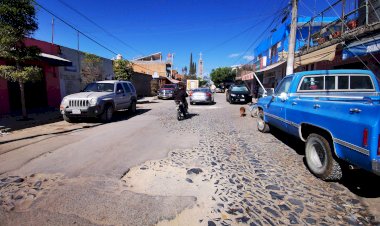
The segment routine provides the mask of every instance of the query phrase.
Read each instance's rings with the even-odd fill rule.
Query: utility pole
[[[294,65],[294,58],[295,44],[296,36],[297,20],[297,16],[298,0],[292,0],[292,10],[291,25],[289,41],[289,48],[288,52],[287,61],[286,75],[288,75],[293,73]]]

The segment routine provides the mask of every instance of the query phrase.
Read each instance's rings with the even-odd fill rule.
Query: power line
[[[249,31],[260,24],[263,21],[267,18],[271,16],[267,16],[265,17],[261,20],[255,24],[249,27],[235,35],[224,41],[205,51],[203,52],[208,52],[212,51],[217,48],[224,45],[225,44],[240,36]]]
[[[100,43],[86,34],[81,31],[75,27],[58,16],[40,4],[35,0],[32,0],[35,4],[50,14],[64,23],[68,26],[84,36],[98,45],[107,50],[115,55],[119,54],[110,49],[104,45]]]
[[[146,54],[138,50],[125,42],[110,32],[108,31],[97,23],[81,12],[65,2],[61,0],[57,0],[62,4],[65,5],[65,6],[78,14],[84,18],[95,26],[100,29],[107,34],[116,40],[123,44],[127,47],[133,50],[138,53],[145,55],[147,55]]]
[[[330,6],[330,7],[339,18],[340,18],[340,17],[336,11],[331,4],[329,0],[326,0],[326,1]],[[375,60],[379,65],[380,63],[380,62],[370,51],[369,53]],[[345,28],[349,28],[348,26],[342,18],[340,20],[342,21],[342,25],[343,24],[347,27]],[[353,34],[357,41],[360,41],[360,39],[358,38],[356,34]],[[357,57],[364,65],[368,68],[367,65],[364,64],[365,63],[361,60],[360,59],[360,57]],[[363,43],[361,44],[364,48],[365,47]],[[344,45],[346,45],[348,47],[345,43]]]
[[[240,57],[233,63],[235,64],[242,59],[243,56],[256,44],[265,33],[269,31],[269,30],[276,21],[276,20],[281,19],[282,19],[283,16],[286,16],[287,13],[289,13],[288,9],[287,11],[288,4],[286,7],[282,8],[281,8],[274,13],[275,15],[275,16],[271,22],[267,27],[249,46],[244,53],[240,55]],[[275,27],[276,27],[280,24],[279,22],[281,21],[277,21],[277,23]],[[276,15],[280,13],[282,13],[278,16]],[[284,0],[283,2],[285,2]]]

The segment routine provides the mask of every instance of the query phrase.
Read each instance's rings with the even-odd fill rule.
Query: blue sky
[[[253,50],[261,39],[268,37],[270,31],[264,32],[273,19],[281,20],[279,10],[288,4],[290,0],[267,0],[263,1],[253,0],[158,0],[69,0],[37,0],[38,3],[114,52],[121,54],[127,59],[158,52],[162,52],[165,57],[169,53],[174,53],[174,68],[180,70],[185,66],[189,67],[190,53],[194,54],[193,59],[197,61],[201,51],[203,55],[205,72],[209,73],[213,68],[245,63],[252,59]],[[56,18],[55,23],[55,29],[54,43],[76,49],[78,41],[77,32]],[[37,16],[39,27],[33,37],[45,41],[51,41],[51,27],[52,16],[43,9],[38,9]],[[94,43],[81,35],[79,41],[80,50],[96,54],[108,58],[114,57],[113,53]],[[299,15],[311,16],[313,11],[322,9],[328,6],[327,0],[319,0],[315,7],[316,0],[300,0],[299,9]],[[123,43],[112,37],[68,7],[67,5],[82,13],[122,41]]]

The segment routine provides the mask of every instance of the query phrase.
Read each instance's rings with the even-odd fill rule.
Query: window
[[[275,91],[275,95],[279,95],[284,92],[287,93],[289,89],[291,82],[293,78],[294,77],[287,77],[283,79],[280,83],[278,87],[277,87]]]
[[[122,83],[124,88],[127,93],[130,93],[131,91],[127,83]]]
[[[248,91],[247,87],[245,86],[233,86],[231,90],[232,91],[240,92],[244,92]]]
[[[299,90],[303,91],[316,90],[323,90],[324,88],[324,76],[309,76],[302,79],[301,85],[299,89]]]
[[[348,84],[349,80],[349,76],[338,76],[338,89],[346,89],[350,88],[348,86],[349,82]]]
[[[325,79],[325,89],[328,90],[335,90],[335,76],[326,76]]]
[[[135,88],[132,83],[130,83],[128,84],[132,91],[133,92],[135,93],[136,92]]]
[[[87,92],[113,92],[114,90],[114,84],[108,83],[91,83],[86,86],[86,88],[82,91]]]
[[[363,89],[367,90],[369,89],[373,89],[373,85],[370,77],[368,76],[350,76],[350,89]]]
[[[117,85],[116,92],[118,93],[124,93],[124,91],[121,84],[119,82]],[[121,89],[121,92],[120,91]]]

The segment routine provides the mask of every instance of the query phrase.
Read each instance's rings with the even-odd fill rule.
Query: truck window
[[[302,91],[322,90],[324,89],[324,76],[307,76],[309,77],[304,77],[301,83],[299,90]]]
[[[288,93],[289,88],[293,77],[286,77],[288,78],[284,78],[278,86],[275,91],[275,95],[279,95],[284,92],[287,93]]]
[[[347,76],[338,76],[338,89],[346,89],[350,88],[348,87],[349,81],[349,77]]]
[[[325,79],[325,89],[328,90],[335,90],[335,76],[326,76]]]
[[[352,76],[354,75],[350,76],[350,89],[370,90],[374,89],[373,86],[371,79],[369,76]]]

